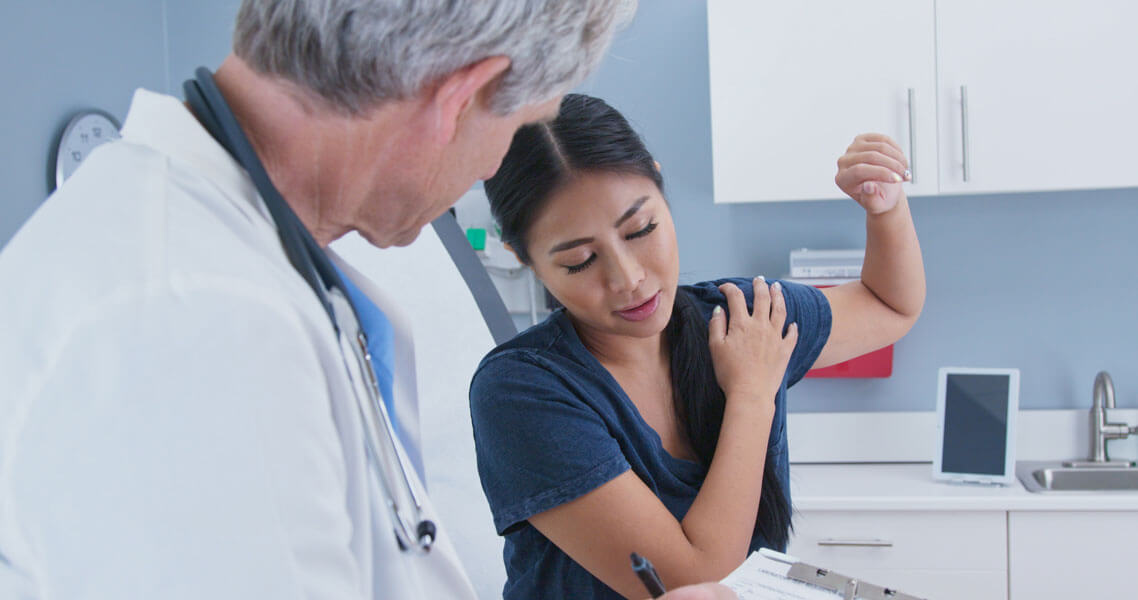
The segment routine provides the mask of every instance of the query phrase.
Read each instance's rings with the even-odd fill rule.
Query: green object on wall
[[[474,250],[479,251],[485,250],[486,234],[486,230],[481,228],[468,228],[466,231],[467,238]]]

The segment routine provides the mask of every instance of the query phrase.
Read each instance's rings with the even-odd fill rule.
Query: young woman
[[[758,547],[786,548],[791,519],[786,434],[786,391],[812,367],[830,365],[894,342],[909,330],[924,304],[924,277],[919,247],[901,182],[907,176],[907,162],[894,141],[876,134],[859,136],[840,159],[837,184],[866,209],[867,245],[861,281],[823,290],[762,279],[727,279],[679,287],[677,242],[659,168],[625,118],[598,98],[566,95],[556,121],[521,128],[486,191],[504,240],[563,306],[543,322],[492,351],[479,366],[471,386],[471,405],[480,474],[499,534],[505,536],[506,598],[589,598],[642,597],[645,591],[628,564],[631,551],[649,558],[668,587],[723,578]]]

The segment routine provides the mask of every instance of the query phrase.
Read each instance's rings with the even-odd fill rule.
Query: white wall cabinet
[[[890,0],[786,2],[743,0],[714,0],[707,6],[713,155],[714,198],[717,203],[838,198],[843,196],[835,183],[836,161],[859,132],[878,131],[894,137],[912,158],[915,176],[912,191],[929,194],[937,192],[934,0]]]
[[[718,0],[708,3],[709,57],[715,202],[739,202],[841,198],[833,180],[835,161],[857,132],[874,130],[889,134],[907,151],[915,171],[909,195],[980,193],[1138,186],[1138,79],[1129,75],[1138,57],[1138,4],[1125,0],[1045,0],[1029,3],[995,0],[871,0],[853,3],[837,0],[785,3],[762,0]]]
[[[1075,598],[1101,598],[1134,597],[1134,575],[1136,568],[1135,544],[1138,539],[1138,512],[1016,512],[1009,512],[1008,532],[1010,600],[1057,600]]]
[[[966,193],[1138,186],[1138,77],[1132,76],[1138,59],[1138,2],[1115,0],[1014,2],[1007,0],[941,0],[937,2],[937,53],[939,100],[940,188],[943,193]],[[967,147],[963,146],[961,87],[967,88]],[[964,176],[964,157],[967,153],[970,165],[967,181]]]
[[[932,599],[1007,600],[1007,512],[912,511],[900,512],[862,511],[807,511],[796,514],[794,534],[787,552],[801,560],[876,584]]]

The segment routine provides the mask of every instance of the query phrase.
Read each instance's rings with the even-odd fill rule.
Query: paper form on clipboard
[[[767,549],[753,553],[734,571],[720,582],[735,591],[740,600],[833,600],[837,598],[871,600],[922,600],[915,596],[863,582],[811,565],[800,562],[788,555]]]
[[[836,593],[827,589],[791,579],[787,576],[791,567],[796,561],[787,555],[764,549],[750,555],[743,564],[720,582],[735,591],[740,600],[834,600],[838,597]]]

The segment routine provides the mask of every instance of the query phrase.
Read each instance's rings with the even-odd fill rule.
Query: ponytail
[[[706,467],[710,466],[717,445],[724,414],[725,396],[716,379],[708,343],[708,326],[690,293],[681,287],[677,291],[671,318],[665,330],[666,338],[671,350],[670,365],[674,407],[677,420],[681,423],[700,462]],[[783,484],[768,461],[763,470],[762,490],[754,531],[775,549],[782,550],[786,547],[791,527],[791,508]]]

